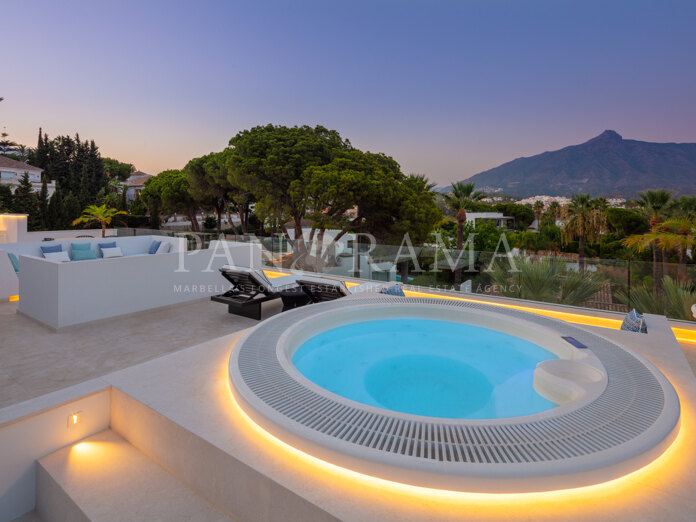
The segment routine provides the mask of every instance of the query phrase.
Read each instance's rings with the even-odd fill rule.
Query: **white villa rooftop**
[[[689,520],[696,509],[696,451],[692,446],[696,401],[696,329],[691,324],[646,314],[647,334],[619,330],[624,314],[490,296],[404,286],[406,298],[376,293],[394,283],[358,280],[347,276],[317,279],[315,274],[266,266],[263,274],[250,268],[261,262],[259,245],[222,241],[194,254],[177,238],[149,235],[79,239],[106,254],[113,240],[124,256],[62,263],[40,258],[39,247],[59,244],[75,251],[76,237],[47,242],[31,238],[0,247],[19,254],[19,296],[0,304],[0,446],[3,462],[0,472],[0,514],[3,520],[385,520],[389,519],[488,520],[584,520],[602,518],[617,520]],[[339,440],[329,452],[317,433],[298,439],[294,424],[281,429],[262,399],[252,399],[239,384],[239,368],[248,368],[252,357],[267,357],[254,343],[279,357],[320,325],[321,331],[390,313],[402,305],[428,319],[467,316],[466,322],[546,343],[551,327],[573,333],[573,339],[548,341],[561,359],[537,365],[535,387],[559,405],[515,422],[504,436],[517,438],[525,426],[550,426],[564,415],[571,421],[578,402],[590,407],[608,383],[602,372],[636,379],[640,372],[609,362],[615,348],[648,370],[676,391],[678,423],[664,438],[635,453],[634,444],[593,440],[634,456],[610,465],[601,462],[585,473],[559,475],[556,482],[577,485],[524,490],[533,480],[500,479],[500,492],[483,480],[469,490],[422,486],[442,471],[475,460],[490,466],[515,466],[532,454],[513,444],[493,450],[502,440],[483,441],[508,419],[446,420],[439,432],[441,447],[465,449],[455,458],[443,452],[424,475],[408,468],[400,478],[385,478],[384,472],[402,456],[390,456],[378,464],[356,452],[346,459],[342,451],[353,443]],[[250,274],[269,289],[299,286],[317,298],[339,298],[331,304],[315,303],[281,312],[281,299],[259,299],[260,322],[225,292],[219,268],[229,271],[230,280]],[[397,447],[383,434],[400,432],[389,418],[408,423],[415,417],[369,406],[354,427],[366,430],[359,444],[376,448]],[[279,376],[270,357],[253,368],[272,382]],[[432,458],[427,444],[402,450],[422,460]],[[219,248],[228,249],[236,264],[225,268],[215,255]],[[629,384],[650,400],[655,390],[642,381]],[[614,423],[618,435],[631,439],[634,426]],[[583,459],[559,452],[555,458],[572,467]],[[602,424],[619,420],[625,408],[619,403]],[[533,442],[542,453],[563,439]],[[308,417],[296,413],[316,400],[294,404],[298,425]],[[302,392],[276,381],[284,397]],[[458,440],[449,429],[471,434],[471,442]],[[284,307],[298,296],[295,290],[283,298]],[[182,258],[190,272],[176,272]],[[368,421],[376,413],[387,414],[382,421]],[[357,404],[338,397],[344,409]],[[432,441],[427,426],[418,436]],[[634,395],[622,398],[626,405],[636,402]],[[436,426],[436,418],[423,425]]]

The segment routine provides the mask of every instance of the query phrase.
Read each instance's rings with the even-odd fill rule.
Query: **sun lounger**
[[[306,304],[310,301],[297,283],[298,276],[292,275],[269,279],[262,271],[244,267],[232,267],[227,265],[220,268],[220,272],[231,285],[231,289],[223,294],[211,297],[212,301],[228,304],[228,312],[258,320],[261,320],[261,303],[280,298],[283,302],[283,311]]]
[[[310,299],[314,303],[334,300],[343,297],[358,294],[365,292],[379,292],[386,284],[378,282],[369,282],[350,287],[347,287],[343,281],[321,277],[303,276],[297,279],[297,283],[302,290]]]

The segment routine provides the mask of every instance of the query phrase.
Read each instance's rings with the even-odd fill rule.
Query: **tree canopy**
[[[302,236],[302,219],[309,219],[321,238],[325,229],[332,228],[341,230],[336,239],[349,232],[369,232],[382,241],[397,240],[407,231],[417,240],[423,241],[441,216],[430,191],[431,187],[424,178],[404,175],[398,163],[390,156],[357,150],[336,131],[317,126],[288,127],[269,125],[242,131],[231,139],[226,162],[229,182],[251,193],[257,200],[256,211],[269,218],[292,221],[295,233],[291,236],[285,226],[281,226],[287,238],[301,256],[309,252]]]
[[[294,222],[297,237],[301,231],[301,221],[306,211],[305,198],[292,189],[293,183],[302,180],[306,169],[313,166],[321,166],[330,163],[339,152],[352,149],[350,143],[342,139],[337,131],[329,130],[321,126],[311,127],[307,126],[293,127],[266,125],[242,131],[229,141],[230,149],[227,161],[229,181],[253,193],[261,206],[283,218],[288,217]]]
[[[606,210],[606,215],[607,223],[611,230],[624,236],[643,233],[648,231],[650,227],[647,220],[639,213],[631,210],[615,207],[611,207]]]
[[[196,218],[197,203],[191,193],[191,186],[187,174],[180,170],[166,170],[151,178],[146,181],[141,197],[157,220],[160,212],[165,214],[182,213],[188,216],[191,222],[192,229],[197,232],[199,228]]]
[[[134,171],[135,169],[133,165],[128,163],[124,163],[112,158],[103,158],[104,170],[108,177],[122,181],[126,181]]]

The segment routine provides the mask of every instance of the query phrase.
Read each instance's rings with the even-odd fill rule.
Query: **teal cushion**
[[[71,243],[71,250],[74,251],[78,250],[79,251],[90,250],[90,243]]]
[[[79,249],[77,250],[73,250],[72,255],[72,261],[86,260],[97,259],[96,252],[90,249],[85,250]]]
[[[19,274],[19,261],[16,255],[12,253],[8,253],[8,256],[13,267],[15,272]]]

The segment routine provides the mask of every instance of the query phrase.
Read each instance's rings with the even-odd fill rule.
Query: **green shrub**
[[[652,288],[652,284],[640,287],[632,288],[630,293],[623,291],[616,292],[618,299],[625,304],[641,313],[663,314],[670,318],[694,321],[691,311],[691,306],[696,303],[696,289],[691,285],[679,282],[669,277],[664,277],[662,281],[663,290],[655,294]]]
[[[217,219],[213,216],[206,216],[203,222],[203,225],[204,229],[208,230],[212,230],[216,228],[217,226]]]

